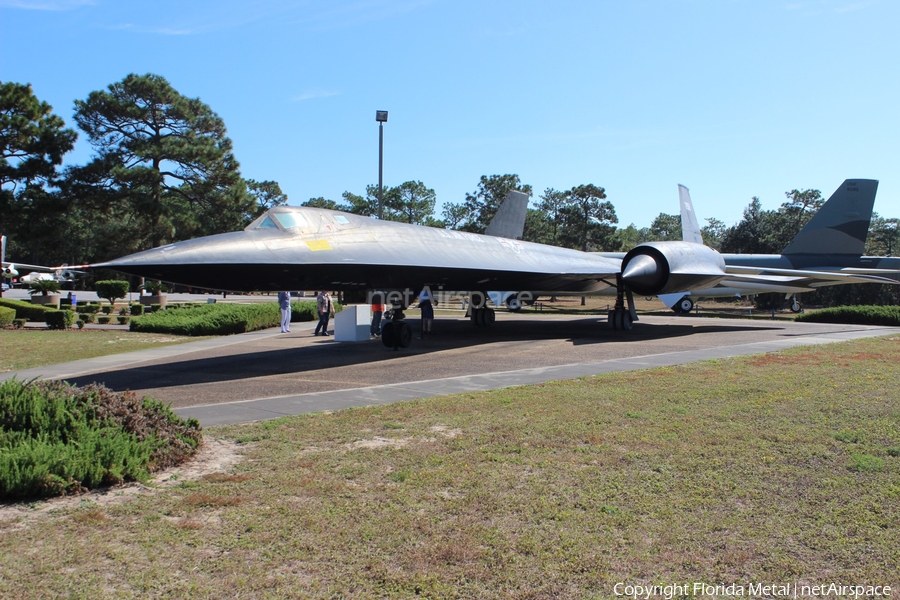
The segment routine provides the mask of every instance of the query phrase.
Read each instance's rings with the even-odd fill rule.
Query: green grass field
[[[615,584],[803,584],[891,585],[900,591],[900,392],[897,385],[900,336],[674,367],[304,416],[207,430],[207,437],[238,442],[244,460],[226,473],[182,482],[150,493],[108,501],[33,505],[29,513],[0,513],[0,598],[146,598],[612,598]]]
[[[7,372],[145,349],[149,348],[197,341],[204,338],[130,332],[119,330],[70,330],[0,329],[0,372]]]

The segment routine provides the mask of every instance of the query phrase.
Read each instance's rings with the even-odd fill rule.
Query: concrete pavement
[[[643,316],[632,332],[611,331],[599,317],[501,314],[495,326],[487,330],[475,328],[463,318],[437,318],[435,335],[414,341],[411,348],[395,352],[384,347],[379,340],[344,344],[311,335],[314,323],[292,324],[293,334],[281,334],[275,329],[2,374],[0,378],[62,378],[79,385],[97,381],[117,390],[127,389],[171,403],[179,415],[197,417],[204,426],[252,421],[305,413],[520,385],[606,373],[680,364],[702,360],[776,351],[792,347],[887,335],[900,335],[900,328],[707,318],[691,316]]]

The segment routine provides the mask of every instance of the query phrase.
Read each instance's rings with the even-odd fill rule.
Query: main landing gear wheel
[[[615,330],[631,331],[633,327],[633,320],[630,311],[626,309],[617,309],[608,311],[608,324]]]
[[[410,346],[412,338],[412,327],[403,321],[395,322],[390,321],[384,324],[382,329],[381,338],[384,346],[395,349],[402,348],[406,348]]]
[[[794,298],[791,303],[790,308],[791,312],[795,313],[799,313],[801,311],[802,307],[800,301],[795,298]]]
[[[489,307],[481,307],[479,308],[472,308],[470,315],[470,319],[475,326],[482,327],[490,327],[494,323],[496,318],[495,311]]]
[[[689,297],[685,296],[678,301],[673,308],[677,312],[686,314],[691,312],[694,306],[693,300]]]
[[[508,310],[513,312],[517,312],[521,310],[522,304],[519,299],[517,294],[513,294],[506,299],[506,305]]]

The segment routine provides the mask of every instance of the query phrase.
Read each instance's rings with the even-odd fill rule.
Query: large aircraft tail
[[[510,190],[486,230],[487,235],[512,239],[523,239],[528,200],[528,195],[519,191]]]
[[[678,184],[682,230],[682,241],[703,244],[702,234],[692,203],[689,190],[686,186]]]
[[[783,255],[808,254],[832,254],[862,256],[865,251],[865,244],[873,209],[878,184],[878,180],[849,179],[844,181],[821,208],[794,238],[790,244],[782,251]]]

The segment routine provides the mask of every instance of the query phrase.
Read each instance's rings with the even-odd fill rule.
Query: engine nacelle
[[[10,264],[2,269],[2,277],[11,279],[19,276],[18,272],[13,264]]]
[[[634,248],[624,256],[622,263],[622,278],[627,288],[640,295],[647,296],[709,288],[714,286],[726,277],[724,260],[718,252],[706,246],[694,243],[677,241],[647,242]]]

